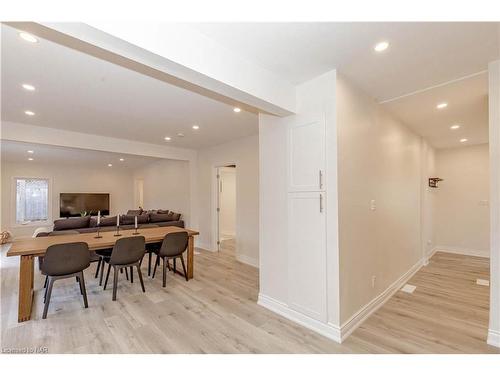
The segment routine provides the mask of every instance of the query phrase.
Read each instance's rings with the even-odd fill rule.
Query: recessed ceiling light
[[[35,87],[33,85],[29,84],[25,84],[27,83],[23,84],[22,85],[22,86],[25,90],[30,91],[34,91],[35,89]]]
[[[126,159],[123,158],[120,158],[119,161],[122,162]]]
[[[37,43],[38,41],[38,39],[34,36],[31,34],[24,32],[20,32],[19,35],[22,39],[28,42],[33,43]]]
[[[110,163],[109,162],[108,167],[112,167],[112,164]]]
[[[29,161],[33,161],[34,159],[30,157],[31,158],[28,158]]]
[[[467,138],[463,138],[459,140],[461,141],[459,142],[463,143],[468,141],[468,139]]]
[[[236,107],[232,110],[237,113],[241,112],[241,109],[237,107]]]
[[[450,129],[455,130],[460,128],[460,125],[456,124],[451,126],[450,125]]]
[[[198,130],[199,128],[199,126],[198,125],[194,125],[191,127],[195,130]]]
[[[27,109],[24,113],[29,116],[33,116],[36,114],[32,111],[28,110]]]
[[[374,46],[374,50],[377,52],[381,52],[384,51],[389,47],[389,43],[387,41],[383,41],[378,43]]]
[[[443,109],[447,107],[448,105],[448,103],[444,102],[437,104],[436,108],[439,109]]]
[[[184,137],[184,134],[182,133],[178,133],[177,136],[180,137]]]
[[[165,137],[164,138],[165,141],[170,141],[171,139],[171,137],[167,136]]]
[[[28,150],[27,153],[32,154],[35,152],[32,150]]]

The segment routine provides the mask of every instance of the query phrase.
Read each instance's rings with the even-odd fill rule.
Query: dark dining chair
[[[157,252],[157,256],[152,278],[154,278],[158,264],[160,266],[160,260],[163,260],[163,287],[166,287],[166,277],[167,265],[170,269],[168,261],[172,258],[173,262],[173,270],[176,274],[176,260],[180,258],[185,278],[188,282],[188,277],[185,265],[183,254],[187,249],[188,243],[188,232],[176,232],[165,235],[161,246]]]
[[[83,271],[90,266],[90,254],[88,246],[85,242],[76,242],[70,243],[52,245],[47,248],[42,265],[42,273],[46,275],[48,280],[48,284],[46,288],[43,314],[42,318],[46,319],[52,291],[53,285],[56,280],[73,277],[76,277],[80,285],[80,291],[83,296],[84,305],[87,309],[88,304]]]
[[[110,258],[105,258],[105,262],[108,263],[108,268],[104,286],[104,291],[106,288],[111,268],[112,266],[114,273],[113,288],[113,295],[112,300],[116,301],[116,296],[118,280],[118,271],[124,269],[136,267],[143,293],[145,290],[144,284],[140,267],[140,262],[145,253],[145,236],[137,236],[135,237],[127,237],[118,239],[114,245]]]

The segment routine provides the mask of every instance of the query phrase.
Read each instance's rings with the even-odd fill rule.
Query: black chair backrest
[[[166,235],[163,240],[162,245],[159,252],[160,256],[174,257],[179,255],[183,253],[186,249],[188,245],[188,233],[184,231],[185,232],[180,232],[170,233]]]
[[[145,252],[145,236],[135,236],[133,237],[127,237],[117,240],[113,248],[110,260],[110,264],[123,265],[134,263],[140,260],[144,256]]]
[[[90,252],[87,243],[83,242],[76,242],[70,243],[52,245],[47,248],[41,268],[42,272],[50,276],[55,276],[66,275],[82,271],[90,266]]]

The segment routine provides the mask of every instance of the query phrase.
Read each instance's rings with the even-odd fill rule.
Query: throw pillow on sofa
[[[74,229],[85,228],[89,226],[90,218],[90,216],[87,216],[83,217],[76,217],[72,218],[60,219],[54,221],[54,231],[69,230]]]
[[[144,224],[148,223],[148,215],[130,215],[126,214],[128,215],[121,215],[120,218],[120,225],[133,225],[135,222],[135,217],[137,217],[137,220],[138,224]]]
[[[169,213],[170,219],[169,221],[176,221],[180,220],[181,214],[170,211]]]
[[[159,209],[157,212],[159,214],[168,214],[171,212],[168,210]]]
[[[112,216],[114,217],[101,217],[100,221],[100,225],[101,227],[110,226],[116,226],[117,222],[117,216]],[[120,224],[121,226],[121,223]]]

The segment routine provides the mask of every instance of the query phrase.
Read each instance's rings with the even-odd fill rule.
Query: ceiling
[[[300,83],[335,68],[358,87],[384,105],[396,117],[418,134],[424,137],[436,148],[454,147],[488,142],[488,89],[487,74],[476,74],[487,70],[489,62],[499,58],[500,23],[465,23],[217,23],[193,24],[195,28],[229,48],[233,49],[293,83]],[[389,41],[389,48],[380,54],[372,49],[379,41]],[[437,111],[436,104],[444,101],[450,104],[445,110]],[[456,123],[461,124],[460,129],[451,131],[450,126]],[[469,139],[465,144],[458,141],[463,138]],[[469,79],[461,79],[472,75]]]
[[[35,144],[20,142],[2,140],[0,144],[1,146],[1,158],[2,162],[29,162],[35,165],[46,164],[50,164],[76,166],[83,166],[95,168],[113,168],[113,170],[132,170],[143,167],[151,163],[162,159],[150,157],[89,150],[71,148],[48,145]],[[30,162],[28,158],[34,159]],[[33,151],[33,153],[28,153],[28,151]],[[125,159],[120,162],[120,158]],[[112,163],[112,167],[107,166]]]
[[[200,23],[191,25],[223,45],[243,55],[292,83],[300,83],[336,68],[358,86],[377,100],[382,101],[475,73],[487,69],[487,63],[499,58],[499,23],[446,22],[438,23],[393,23],[389,22],[377,23],[371,22],[347,23],[333,22],[319,23]],[[383,53],[375,53],[373,46],[380,41],[390,41],[389,49]]]
[[[235,113],[232,106],[169,84],[43,39],[34,44],[23,41],[18,35],[18,31],[2,24],[2,69],[1,73],[2,111],[2,120],[67,130],[172,146],[198,149],[223,143],[233,139],[258,133],[258,119],[256,114],[243,111]],[[28,92],[21,87],[24,82],[36,86],[36,91]],[[24,110],[36,112],[35,116],[26,116]],[[173,138],[169,143],[163,139],[167,136]],[[192,125],[199,125],[199,130],[193,130]],[[183,133],[185,137],[178,137],[177,133]]]
[[[434,148],[445,148],[468,145],[488,143],[488,73],[484,73],[439,87],[382,104],[398,118],[417,133],[426,138]],[[448,103],[447,108],[439,109],[435,107],[442,102]],[[460,124],[460,128],[453,130],[449,126]],[[469,140],[465,143],[461,144],[459,140],[464,138]]]

